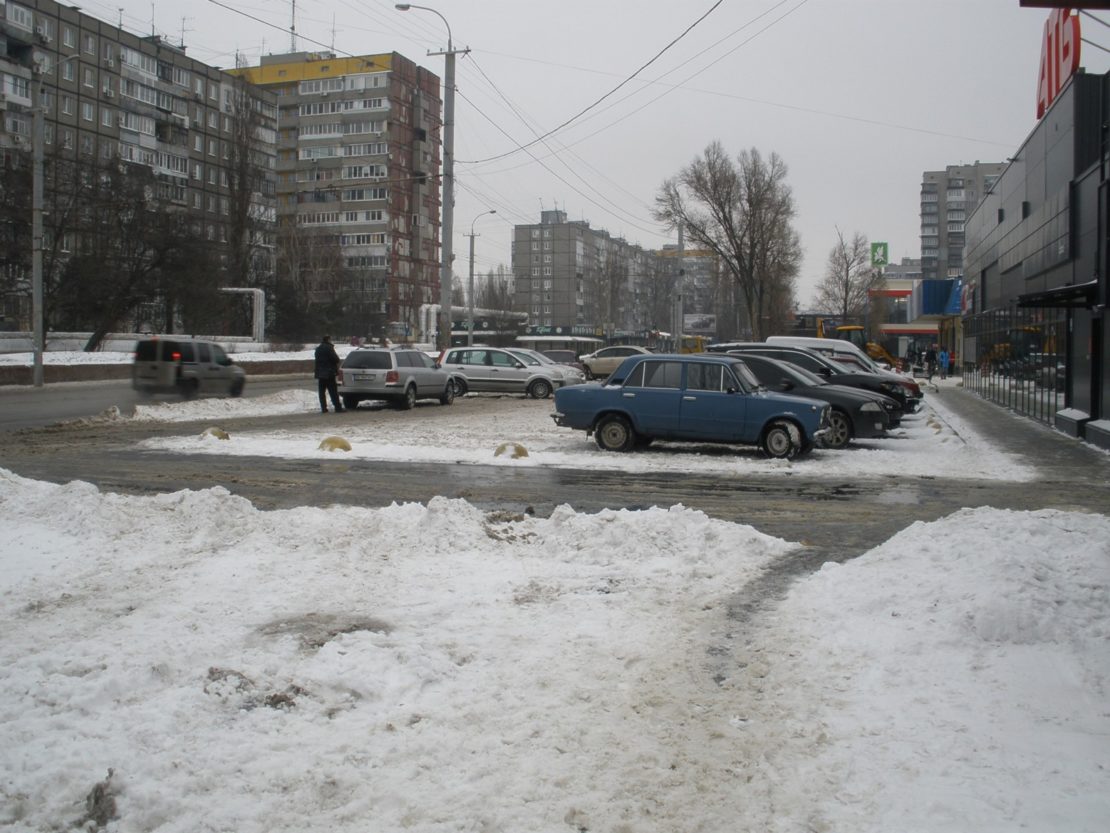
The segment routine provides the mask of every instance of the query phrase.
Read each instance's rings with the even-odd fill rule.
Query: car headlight
[[[880,412],[883,410],[878,403],[874,402],[867,402],[861,406],[860,411],[869,413],[876,412]]]

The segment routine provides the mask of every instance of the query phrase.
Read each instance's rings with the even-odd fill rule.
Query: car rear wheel
[[[618,415],[606,415],[598,422],[595,428],[595,440],[601,450],[623,452],[631,450],[636,444],[636,435],[627,419]]]
[[[453,403],[455,396],[455,387],[454,382],[449,380],[446,385],[443,393],[439,398],[440,405],[450,405]]]
[[[410,410],[414,408],[417,398],[416,388],[411,385],[406,388],[403,398],[399,401],[399,407],[403,410]]]
[[[360,400],[357,396],[351,395],[344,395],[342,398],[343,404],[346,409],[352,410],[357,409]]]
[[[766,456],[778,459],[791,459],[798,455],[801,450],[800,445],[795,439],[798,429],[789,423],[782,421],[771,424],[766,430],[761,441],[761,448]]]
[[[246,382],[242,379],[237,379],[232,382],[229,393],[231,397],[239,397],[242,393]]]
[[[199,387],[196,379],[183,379],[178,383],[181,395],[184,400],[189,400],[193,399],[197,396]]]
[[[851,420],[844,412],[833,409],[830,414],[830,431],[825,437],[825,446],[831,449],[842,449],[848,445],[853,435]]]
[[[528,388],[528,393],[532,398],[539,399],[544,399],[549,398],[552,392],[552,387],[551,383],[542,379],[534,381]]]

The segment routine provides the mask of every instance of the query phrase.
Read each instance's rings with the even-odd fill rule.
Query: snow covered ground
[[[552,421],[553,401],[515,397],[511,408],[499,412],[493,425],[487,412],[467,407],[473,394],[450,406],[446,423],[438,405],[421,405],[412,420],[391,424],[385,432],[366,403],[355,413],[322,417],[318,430],[309,433],[284,430],[276,418],[274,431],[238,434],[226,421],[238,417],[294,414],[319,409],[315,391],[291,390],[270,396],[247,399],[209,399],[138,406],[133,419],[141,421],[211,420],[212,426],[227,429],[231,439],[219,441],[209,434],[154,439],[142,444],[146,448],[197,453],[306,457],[334,454],[319,448],[322,438],[337,434],[351,443],[350,457],[373,460],[475,463],[522,467],[532,466],[586,468],[631,471],[691,471],[739,476],[749,473],[835,473],[839,476],[921,475],[942,478],[979,478],[1027,481],[1036,477],[1034,469],[988,442],[933,396],[922,413],[909,416],[888,438],[856,442],[848,451],[817,450],[801,461],[766,460],[756,448],[714,447],[695,444],[660,443],[647,451],[629,455],[602,452],[584,432],[556,427]],[[524,445],[528,457],[494,456],[499,445],[509,442]]]
[[[889,542],[844,565],[829,565],[799,582],[775,611],[742,626],[725,615],[730,600],[772,563],[800,556],[801,546],[679,506],[584,514],[562,506],[547,518],[481,511],[462,500],[433,499],[430,504],[261,511],[220,487],[149,497],[103,494],[89,484],[37,482],[0,472],[0,829],[50,831],[114,814],[109,831],[489,831],[854,831],[1104,831],[1110,809],[1110,517],[1061,511],[964,510],[932,523],[916,522]],[[1034,479],[1034,471],[998,452],[933,397],[926,412],[907,421],[902,435],[836,456],[822,451],[794,463],[766,462],[753,452],[602,454],[581,434],[552,426],[549,402],[523,401],[496,425],[468,416],[466,403],[418,410],[383,442],[371,411],[325,417],[310,437],[279,431],[167,439],[147,446],[196,452],[315,456],[322,436],[342,434],[362,459],[440,459],[508,465],[618,465],[632,472],[650,470],[885,475],[895,466],[923,476]],[[189,402],[139,408],[134,420],[200,420],[312,410],[316,394],[297,392],[270,398]],[[528,458],[493,457],[502,441],[522,442]]]

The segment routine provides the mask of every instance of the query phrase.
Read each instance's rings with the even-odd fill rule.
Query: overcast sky
[[[717,139],[732,153],[745,148],[778,153],[787,164],[797,207],[796,224],[805,252],[798,293],[804,306],[821,276],[837,230],[889,242],[891,260],[919,256],[918,199],[922,172],[952,164],[1005,161],[1034,126],[1036,81],[1046,10],[1021,8],[1017,0],[727,0],[605,0],[427,0],[451,25],[454,46],[472,49],[457,66],[455,272],[465,280],[471,224],[476,232],[476,272],[510,264],[511,225],[537,222],[540,210],[554,208],[648,248],[674,241],[650,217],[658,186]],[[288,0],[156,0],[83,0],[84,11],[118,24],[147,35],[153,28],[176,43],[183,38],[190,55],[217,66],[234,66],[237,49],[253,65],[261,54],[289,52],[291,4]],[[399,12],[386,0],[297,0],[297,49],[356,54],[398,51],[443,76],[444,58],[425,54],[446,47],[444,22],[428,11]],[[528,150],[513,150],[568,121],[613,90],[666,48],[657,60],[586,114]],[[1092,74],[1110,69],[1110,53],[1084,42],[1080,62]],[[1082,37],[1110,48],[1110,27],[1084,15]]]

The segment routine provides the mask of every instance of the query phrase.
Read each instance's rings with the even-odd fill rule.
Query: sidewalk
[[[1006,451],[1024,458],[1025,462],[1041,471],[1044,480],[1072,484],[1086,483],[1102,486],[1110,485],[1110,454],[1094,445],[1071,437],[1033,419],[1018,414],[1000,405],[990,402],[963,388],[961,377],[950,377],[943,381],[935,376],[932,383],[918,378],[928,402],[930,397],[936,397],[984,436]]]

